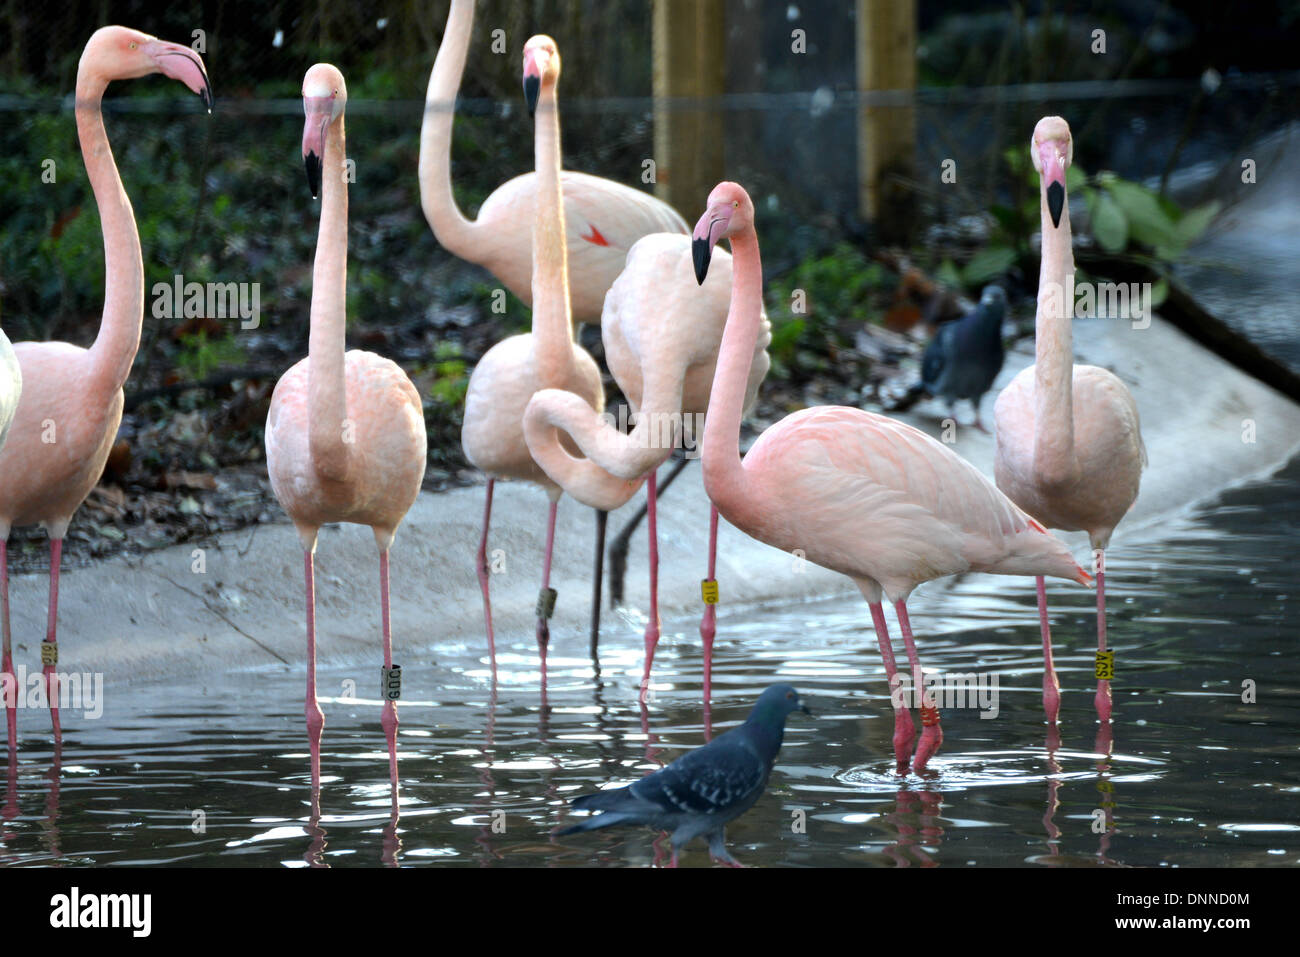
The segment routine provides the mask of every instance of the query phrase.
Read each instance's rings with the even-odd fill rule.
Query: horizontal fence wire
[[[808,111],[816,114],[867,107],[947,106],[1122,99],[1134,97],[1183,97],[1202,88],[1200,79],[1138,79],[1073,81],[968,87],[920,87],[914,90],[820,90],[777,93],[731,93],[710,97],[576,97],[560,99],[562,112],[578,114],[643,114],[660,111],[759,112]],[[1220,79],[1216,92],[1271,92],[1300,87],[1300,70],[1283,72],[1231,74]],[[221,97],[218,89],[217,110],[243,116],[302,114],[302,98]],[[175,111],[177,102],[191,103],[187,97],[141,97],[107,97],[102,102],[106,112],[153,114]],[[381,100],[349,97],[349,114],[417,116],[426,109],[426,101],[410,99]],[[74,96],[0,94],[0,111],[57,111],[73,109]],[[478,97],[456,99],[455,112],[473,116],[512,115],[523,107],[513,101]],[[430,111],[453,108],[447,103],[427,104]]]

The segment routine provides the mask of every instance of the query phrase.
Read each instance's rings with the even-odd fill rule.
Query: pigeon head
[[[786,719],[791,712],[798,711],[811,715],[811,711],[801,701],[798,693],[794,687],[788,684],[779,684],[768,687],[759,698],[752,711],[749,720],[756,721],[769,726],[783,727]]]
[[[1005,308],[1007,300],[1005,290],[1000,286],[991,284],[983,288],[980,302],[984,305],[992,305],[996,304]]]

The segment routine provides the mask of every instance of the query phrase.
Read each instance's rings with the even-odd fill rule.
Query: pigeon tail
[[[623,823],[639,823],[639,819],[634,816],[611,811],[586,818],[577,823],[556,832],[556,836],[562,836],[601,829]]]

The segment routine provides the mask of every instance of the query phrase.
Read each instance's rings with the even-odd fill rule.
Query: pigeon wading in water
[[[795,688],[785,683],[766,688],[745,723],[629,786],[581,796],[572,801],[573,809],[601,812],[559,832],[558,836],[619,825],[642,825],[672,833],[673,867],[681,848],[696,836],[707,836],[711,857],[733,866],[741,866],[725,849],[725,825],[748,810],[763,793],[782,742],[786,717],[795,710],[811,713],[801,702]]]

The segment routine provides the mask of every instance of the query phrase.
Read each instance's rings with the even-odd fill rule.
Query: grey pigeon
[[[974,406],[976,427],[985,432],[980,416],[980,405],[983,395],[988,392],[1002,368],[1005,356],[1001,330],[1006,311],[1006,294],[999,286],[985,286],[978,307],[962,317],[941,326],[923,354],[921,380],[908,390],[907,397],[912,401],[895,407],[906,408],[923,394],[946,399],[951,411],[958,399],[969,399]]]
[[[746,722],[629,786],[575,797],[572,808],[601,812],[559,832],[558,836],[623,824],[635,824],[672,832],[672,866],[676,866],[679,849],[697,836],[707,835],[711,856],[733,866],[741,866],[725,849],[725,825],[749,809],[763,793],[780,748],[787,716],[796,709],[811,714],[790,684],[776,684],[763,691]]]

